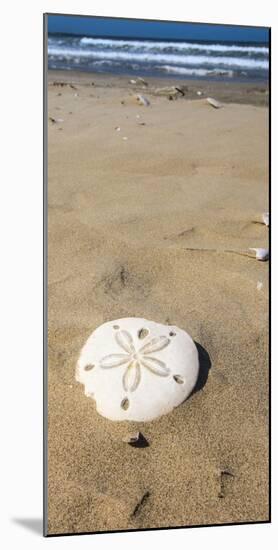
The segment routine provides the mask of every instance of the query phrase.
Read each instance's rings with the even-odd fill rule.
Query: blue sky
[[[48,15],[48,33],[58,33],[75,34],[91,36],[105,36],[139,38],[190,40],[234,41],[251,42],[268,42],[268,29],[263,27],[244,27],[236,26],[183,23],[134,20],[105,18],[69,16],[59,15]]]

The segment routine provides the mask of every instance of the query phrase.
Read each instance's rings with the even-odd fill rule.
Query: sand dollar
[[[140,318],[124,318],[105,323],[96,329],[88,339],[81,351],[76,370],[76,380],[85,386],[85,395],[94,399],[98,413],[107,418],[113,420],[149,421],[168,413],[184,401],[192,391],[197,381],[199,366],[197,348],[189,335],[178,327],[159,324],[155,322]]]

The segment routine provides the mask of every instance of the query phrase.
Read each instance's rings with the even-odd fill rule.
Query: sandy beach
[[[246,254],[250,247],[268,247],[268,228],[260,222],[261,214],[268,210],[268,89],[262,84],[147,79],[148,85],[130,83],[130,78],[68,72],[50,71],[48,86],[48,482],[48,533],[53,534],[265,521],[269,519],[268,453],[268,262],[261,262]],[[97,414],[93,400],[85,397],[83,386],[75,381],[75,367],[81,348],[93,330],[106,321],[130,316],[143,317],[160,323],[173,324],[187,331],[199,346],[201,373],[196,390],[189,399],[169,414],[149,423],[111,422]],[[150,446],[135,448],[122,442],[123,436],[135,430],[141,430]],[[155,89],[164,86],[184,87],[177,99],[157,94]],[[149,99],[150,107],[139,106],[133,95],[140,93]],[[223,108],[215,109],[206,102],[207,95],[223,102]]]

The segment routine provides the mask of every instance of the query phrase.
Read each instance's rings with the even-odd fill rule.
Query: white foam
[[[215,76],[219,75],[232,77],[233,75],[233,71],[231,70],[220,70],[214,69],[216,70],[200,69],[192,69],[181,67],[165,65],[163,65],[158,67],[161,71],[161,69],[167,72],[167,73],[178,74],[196,76],[207,76],[211,75]]]
[[[250,46],[227,44],[209,44],[185,42],[170,42],[162,41],[164,42],[155,41],[121,40],[105,39],[89,37],[84,37],[80,39],[80,45],[85,45],[113,47],[114,49],[126,46],[136,49],[151,50],[151,51],[160,50],[164,51],[169,48],[182,51],[185,50],[194,50],[218,52],[231,52],[254,53],[268,54],[268,48],[264,46]]]
[[[268,69],[268,60],[259,60],[234,57],[215,57],[191,55],[152,54],[150,53],[138,53],[114,51],[91,51],[79,49],[61,48],[55,48],[50,45],[48,49],[48,54],[56,56],[63,55],[69,58],[78,57],[94,59],[105,59],[121,61],[132,61],[164,63],[168,64],[171,63],[178,65],[192,65],[196,66],[201,65],[217,66],[224,67],[226,66],[231,67],[266,69]]]

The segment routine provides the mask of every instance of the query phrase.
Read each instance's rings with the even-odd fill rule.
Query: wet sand
[[[249,247],[268,247],[268,228],[259,222],[261,213],[268,210],[268,97],[265,85],[147,80],[148,86],[130,84],[129,78],[50,71],[48,91],[48,126],[48,314],[49,318],[48,415],[49,478],[48,533],[52,534],[262,521],[268,521],[268,264],[238,253],[248,251]],[[201,371],[196,390],[190,398],[168,415],[149,423],[114,423],[97,415],[93,400],[84,396],[84,388],[75,381],[75,366],[81,348],[92,331],[103,322],[127,316],[138,316],[184,328],[199,345]],[[126,433],[139,429],[149,442],[149,447],[135,448],[121,442]],[[187,86],[175,101],[155,95],[156,86]],[[138,106],[133,93],[142,93],[152,102],[149,107]],[[205,102],[206,95],[223,101],[223,108],[215,109]]]

